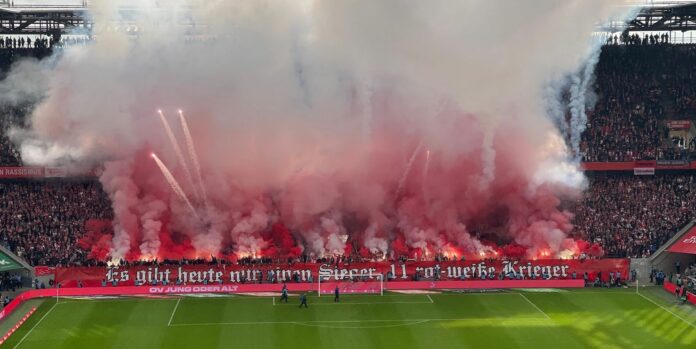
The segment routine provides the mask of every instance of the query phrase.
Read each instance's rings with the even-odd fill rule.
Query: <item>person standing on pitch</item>
[[[306,293],[305,295],[304,293],[300,295],[300,302],[301,302],[299,307],[302,308],[303,304],[305,308],[308,308]]]
[[[287,286],[285,283],[282,288],[281,295],[281,300],[280,298],[281,303],[283,300],[286,304],[288,301],[288,293]]]
[[[339,293],[339,288],[340,287],[336,286],[334,292],[334,302],[339,302],[339,297],[340,291]]]

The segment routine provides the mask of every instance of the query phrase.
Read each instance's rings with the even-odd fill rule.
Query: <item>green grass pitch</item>
[[[504,291],[496,293],[449,293],[409,295],[389,293],[383,295],[343,295],[340,304],[334,304],[331,296],[309,296],[309,309],[298,309],[298,297],[291,297],[288,304],[278,303],[279,298],[243,296],[163,298],[159,299],[127,298],[105,300],[49,299],[41,301],[38,311],[2,346],[8,348],[34,349],[159,348],[202,348],[207,349],[230,348],[329,348],[334,349],[353,348],[563,348],[696,348],[696,307],[677,304],[668,293],[656,288],[645,288],[638,294],[632,289],[604,290],[552,290]]]

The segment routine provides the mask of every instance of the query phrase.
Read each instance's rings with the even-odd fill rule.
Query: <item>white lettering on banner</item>
[[[446,274],[448,278],[451,278],[460,279],[462,275],[462,268],[458,266],[448,266],[446,270]]]
[[[141,283],[152,283],[153,281],[160,282],[170,279],[171,271],[168,267],[163,270],[158,267],[149,267],[145,270],[136,271],[136,276],[135,281]],[[111,281],[111,279],[107,276],[107,281]],[[128,281],[126,280],[116,280],[119,281]]]
[[[546,266],[533,266],[531,262],[528,262],[526,266],[521,264],[518,268],[519,261],[503,261],[503,273],[506,274],[512,273],[516,275],[519,274],[526,277],[539,277],[544,274],[548,274],[552,277],[567,277],[570,266],[566,265]]]
[[[345,268],[340,269],[335,267],[331,269],[331,265],[323,264],[319,268],[319,277],[323,280],[340,280],[351,279],[355,277],[363,277],[374,278],[378,274],[376,268],[349,269]],[[303,270],[302,273],[303,275],[302,280],[305,281],[311,276],[311,270]]]
[[[150,287],[147,291],[151,294],[167,294],[190,293],[210,293],[231,292],[235,292],[240,288],[235,285],[202,285],[200,286],[179,286],[157,287]]]
[[[44,167],[0,167],[0,177],[39,177],[44,176]]]
[[[419,262],[410,264],[394,263],[364,263],[349,265],[320,264],[316,265],[251,266],[247,268],[240,266],[138,266],[132,267],[118,266],[108,267],[102,275],[103,270],[95,269],[101,276],[87,275],[63,276],[61,282],[65,281],[88,280],[92,282],[104,280],[109,283],[118,282],[120,287],[126,284],[161,284],[166,280],[168,284],[175,284],[177,280],[185,284],[209,284],[255,282],[262,279],[264,284],[273,278],[275,282],[291,282],[297,279],[302,282],[316,281],[315,277],[320,277],[322,281],[336,281],[364,277],[372,279],[383,273],[391,272],[394,278],[401,280],[413,278],[417,273],[421,278],[430,279],[437,278],[455,280],[477,280],[498,277],[501,273],[506,277],[512,274],[526,279],[540,278],[545,275],[551,278],[567,278],[571,272],[578,269],[592,271],[586,267],[581,267],[583,263],[576,261],[558,261],[551,263],[547,261],[501,260],[501,261],[441,262],[437,263]],[[601,269],[606,271],[626,268],[625,261],[620,264],[603,263]],[[696,244],[696,236],[681,240],[688,244]]]
[[[696,244],[696,236],[693,236],[687,239],[683,240],[683,243],[692,244]]]
[[[300,272],[300,279],[303,281],[309,281],[311,278],[311,274],[312,274],[311,270],[309,270],[305,269]]]
[[[323,264],[319,266],[319,278],[322,280],[327,280],[331,278],[332,272],[329,265]]]
[[[634,175],[655,175],[655,168],[653,167],[649,168],[634,168]]]
[[[230,278],[231,282],[241,282],[241,272],[239,271],[231,271],[230,274]]]
[[[126,282],[130,280],[129,271],[127,270],[123,270],[119,272],[118,267],[110,267],[112,268],[108,268],[105,278],[107,282],[117,281],[118,282]]]

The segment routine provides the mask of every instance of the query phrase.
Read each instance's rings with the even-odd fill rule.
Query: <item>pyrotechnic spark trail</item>
[[[407,179],[412,167],[415,160],[423,145],[422,141],[421,141],[416,148],[412,154],[409,160],[402,176],[399,181],[395,196],[398,199],[400,195],[406,180]]]
[[[180,121],[181,125],[184,135],[189,155],[194,167],[196,177],[204,204],[208,207],[207,194],[202,180],[200,163],[199,162],[192,137],[189,129],[188,124],[182,110],[179,110]]]
[[[422,183],[422,189],[424,198],[427,202],[427,179],[429,168],[430,154],[430,150],[426,150],[426,158],[425,163],[423,168]]]
[[[184,169],[188,180],[190,185],[193,190],[197,200],[201,200],[200,199],[197,188],[194,183],[193,177],[191,173],[190,169],[185,159],[182,151],[172,130],[169,124],[162,111],[163,110],[157,110],[171,144],[177,156],[178,161],[180,162]]]
[[[159,159],[155,153],[152,153],[151,156],[154,160],[161,171],[174,192],[179,198],[185,202],[193,214],[196,218],[200,218],[199,217],[187,196],[175,178],[171,173],[164,163]]]

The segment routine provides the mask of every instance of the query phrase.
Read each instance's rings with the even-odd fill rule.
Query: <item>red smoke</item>
[[[32,114],[29,130],[19,132],[23,161],[47,166],[103,164],[102,185],[111,198],[114,213],[113,234],[103,240],[92,232],[88,237],[102,246],[93,255],[102,258],[107,244],[110,258],[139,258],[222,257],[307,254],[314,257],[352,252],[369,258],[445,254],[493,258],[502,246],[519,246],[527,256],[558,256],[578,250],[574,241],[568,239],[571,215],[560,208],[560,201],[580,187],[568,178],[564,145],[553,123],[562,120],[568,107],[554,81],[572,76],[572,118],[564,131],[575,149],[584,126],[585,89],[590,87],[592,64],[579,67],[591,51],[587,39],[596,25],[617,8],[608,2],[543,2],[535,7],[525,2],[509,2],[535,14],[535,19],[513,15],[498,23],[495,32],[472,35],[470,25],[479,21],[482,13],[497,13],[498,5],[479,0],[477,12],[466,1],[416,2],[397,11],[380,1],[345,2],[317,1],[299,6],[293,1],[216,1],[193,14],[196,23],[208,23],[205,36],[216,39],[194,44],[174,39],[181,32],[179,24],[168,19],[179,10],[164,4],[159,11],[135,11],[133,22],[160,23],[159,31],[148,31],[148,44],[132,41],[126,32],[113,32],[95,44],[78,48],[79,54],[63,54],[50,69],[38,62],[24,62],[13,69],[7,91],[24,92],[41,101]],[[121,19],[119,6],[107,6],[98,17],[106,21]],[[152,153],[166,166],[154,166]],[[176,118],[179,107],[187,118]],[[537,38],[531,46],[523,39]]]
[[[99,260],[105,260],[109,254],[113,232],[111,222],[109,221],[94,219],[90,219],[85,222],[85,235],[76,243],[81,249],[89,251],[88,258]]]
[[[265,240],[268,242],[268,247],[261,251],[261,256],[274,257],[289,257],[293,258],[298,257],[302,254],[302,249],[296,245],[291,233],[287,227],[281,223],[275,223],[264,235]]]
[[[105,245],[111,244],[111,254],[131,259],[146,258],[236,258],[240,256],[295,257],[304,254],[315,256],[356,253],[363,258],[433,258],[438,255],[453,258],[497,258],[500,254],[513,258],[553,258],[584,253],[595,255],[602,254],[595,248],[583,248],[566,236],[572,229],[571,214],[560,209],[562,195],[577,193],[575,189],[558,182],[534,181],[542,159],[536,142],[523,133],[515,132],[514,122],[495,131],[490,150],[486,150],[483,131],[475,117],[454,113],[455,121],[442,136],[451,139],[451,143],[427,142],[408,132],[406,126],[377,121],[369,142],[339,150],[340,158],[307,159],[273,186],[246,185],[268,174],[255,175],[252,168],[242,166],[239,171],[204,160],[202,171],[209,202],[196,201],[193,188],[186,182],[181,165],[164,151],[163,162],[175,165],[169,167],[196,208],[198,219],[174,193],[150,158],[149,148],[137,153],[131,160],[108,163],[101,179],[112,199],[116,216],[115,237],[99,239],[101,247],[92,256],[105,258]],[[391,120],[395,111],[385,111],[382,121]],[[198,131],[209,123],[194,123],[193,132]],[[88,229],[90,242],[95,239],[94,229]]]

